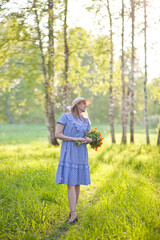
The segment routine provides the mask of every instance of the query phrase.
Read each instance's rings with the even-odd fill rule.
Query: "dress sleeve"
[[[66,115],[67,114],[63,113],[59,120],[56,122],[62,124],[62,125],[66,125],[67,121]]]

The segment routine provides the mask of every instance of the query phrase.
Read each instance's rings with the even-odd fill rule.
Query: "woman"
[[[57,122],[57,127],[55,136],[63,141],[61,148],[61,154],[56,176],[55,182],[61,184],[67,184],[68,188],[68,197],[70,208],[70,216],[69,223],[72,224],[78,221],[78,217],[76,213],[76,206],[78,201],[80,190],[80,185],[86,185],[90,184],[90,175],[88,161],[88,154],[86,144],[91,143],[92,139],[84,136],[86,132],[90,130],[90,123],[88,119],[84,117],[84,113],[86,113],[87,106],[91,103],[90,100],[85,99],[81,97],[77,97],[79,98],[73,99],[72,106],[66,107],[72,112],[68,113],[64,113],[61,117]],[[82,144],[78,146],[75,142],[78,140],[80,140]]]

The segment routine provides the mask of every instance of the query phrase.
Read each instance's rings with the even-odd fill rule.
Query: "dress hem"
[[[86,184],[80,183],[81,184],[77,183],[79,184],[74,184],[64,183],[60,183],[55,181],[55,183],[60,184],[65,184],[74,186],[77,185],[82,185],[87,186],[91,184],[91,183]]]

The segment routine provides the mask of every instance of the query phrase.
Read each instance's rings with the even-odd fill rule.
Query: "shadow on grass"
[[[54,232],[49,235],[46,236],[41,239],[43,240],[54,240],[58,239],[64,234],[68,232],[73,225],[71,225],[68,223],[68,219],[64,221],[58,226],[58,227],[54,229]]]

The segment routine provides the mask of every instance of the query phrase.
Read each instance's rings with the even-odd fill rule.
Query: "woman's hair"
[[[79,119],[82,120],[81,117],[86,121],[87,121],[85,117],[84,118],[83,114],[79,114],[78,108],[76,104],[71,110],[71,113]]]

